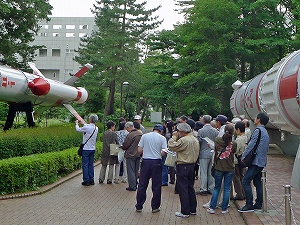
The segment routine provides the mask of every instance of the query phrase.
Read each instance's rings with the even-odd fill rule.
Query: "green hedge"
[[[73,147],[62,151],[46,153],[0,160],[0,192],[2,195],[7,194],[19,193],[27,191],[38,190],[38,187],[44,186],[48,184],[56,181],[60,178],[72,172],[77,169],[81,168],[81,158],[77,154],[77,148]],[[95,161],[99,160],[102,147],[102,142],[97,142],[96,146]]]
[[[57,126],[53,127],[48,127],[24,128],[13,130],[9,130],[6,132],[1,132],[0,137],[0,159],[5,159],[13,157],[49,152],[58,151],[72,147],[79,146],[82,140],[82,133],[76,132],[75,127],[73,126]]]

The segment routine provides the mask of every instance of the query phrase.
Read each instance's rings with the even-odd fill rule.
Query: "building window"
[[[42,32],[43,33],[39,33],[39,36],[45,37],[48,36],[48,33]]]
[[[52,49],[52,56],[55,57],[60,57],[60,49]]]
[[[60,37],[60,33],[53,33],[53,37]]]
[[[48,29],[49,27],[49,25],[40,25],[40,28],[43,29]]]
[[[47,49],[39,49],[39,57],[46,57],[47,55]]]
[[[53,29],[62,29],[62,25],[53,25]]]
[[[53,75],[54,78],[56,78],[56,72],[54,72]]]
[[[88,29],[88,25],[79,25],[79,29]]]
[[[75,37],[75,34],[73,33],[66,33],[66,37]]]
[[[65,51],[66,56],[73,56],[73,55],[75,51],[74,49],[66,49],[66,53]]]
[[[88,37],[88,34],[86,33],[79,33],[79,37],[81,38],[84,37]]]
[[[66,25],[66,29],[75,29],[75,25]]]
[[[73,76],[73,69],[65,69],[65,75],[68,75]]]

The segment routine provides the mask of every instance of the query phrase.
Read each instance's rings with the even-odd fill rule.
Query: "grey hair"
[[[91,122],[92,123],[96,123],[98,120],[98,116],[95,114],[91,114],[89,117],[89,119]]]
[[[213,118],[209,115],[204,115],[202,118],[204,123],[210,123],[212,119]]]
[[[127,122],[126,122],[125,126],[126,128],[130,127],[133,128],[134,126],[133,122],[129,121]]]
[[[185,133],[190,133],[192,131],[190,125],[186,123],[179,123],[177,126],[178,131],[187,132]]]

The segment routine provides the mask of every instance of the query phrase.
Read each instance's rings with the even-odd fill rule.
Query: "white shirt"
[[[78,123],[77,125],[76,123],[76,131],[84,133],[83,134],[83,139],[82,143],[85,143],[88,139],[88,141],[84,146],[83,150],[96,150],[96,143],[98,132],[98,127],[94,125],[96,124],[91,123],[89,124],[84,124],[83,127],[79,127]],[[92,134],[93,132],[95,128],[95,131],[93,135]],[[92,138],[91,136],[92,135]]]
[[[165,137],[158,133],[153,131],[149,133],[143,134],[138,145],[138,146],[143,148],[143,159],[161,159],[161,153],[162,149],[167,149],[167,142]]]

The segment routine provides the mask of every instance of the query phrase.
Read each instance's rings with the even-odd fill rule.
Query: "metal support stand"
[[[262,212],[267,212],[267,198],[266,183],[266,172],[264,169],[262,172],[262,178],[261,176],[262,183],[263,199],[263,203]]]
[[[285,188],[285,219],[286,223],[284,224],[288,225],[291,225],[291,209],[290,205],[291,197],[291,185],[286,185],[284,186]]]

